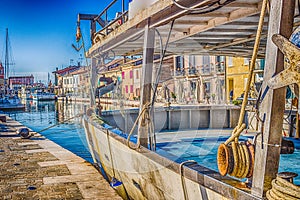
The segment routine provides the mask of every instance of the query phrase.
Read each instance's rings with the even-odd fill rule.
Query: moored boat
[[[15,95],[11,96],[6,96],[0,99],[0,110],[3,111],[12,111],[25,110],[25,104],[22,104],[20,99]]]
[[[38,101],[51,101],[56,100],[56,95],[52,93],[44,92],[36,92],[31,94],[33,100]]]

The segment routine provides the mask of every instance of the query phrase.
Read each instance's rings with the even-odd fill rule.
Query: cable
[[[234,1],[236,0],[227,0],[226,2],[222,3],[223,4],[218,3],[218,6],[212,9],[200,12],[193,12],[189,14],[191,15],[196,15],[209,13],[217,10]]]
[[[180,8],[184,10],[191,11],[197,11],[195,12],[190,13],[191,15],[196,14],[203,14],[207,13],[212,12],[219,9],[228,4],[236,0],[226,0],[225,2],[221,3],[221,0],[219,0],[215,2],[213,2],[209,4],[199,8],[192,8],[186,7],[176,2],[176,0],[172,0],[175,5]],[[217,7],[213,8],[209,10],[205,10],[212,7],[216,5],[217,3]]]
[[[155,101],[156,95],[158,84],[160,78],[162,66],[163,62],[169,42],[171,34],[174,24],[175,20],[173,20],[171,24],[171,25],[168,35],[166,43],[164,49],[162,53],[162,56],[160,60],[159,67],[155,82],[153,94],[151,105],[151,106],[153,110],[153,106]]]
[[[206,5],[202,7],[198,8],[194,8],[186,7],[178,3],[177,2],[176,0],[172,0],[175,5],[180,8],[184,10],[191,11],[200,11],[207,8],[204,7],[210,7],[215,4],[219,2],[221,0],[219,0],[208,5]]]

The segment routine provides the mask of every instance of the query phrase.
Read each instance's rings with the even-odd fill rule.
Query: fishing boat
[[[89,147],[94,161],[101,169],[103,174],[124,199],[265,199],[283,199],[288,198],[299,199],[299,187],[291,182],[296,173],[279,173],[280,150],[282,145],[282,129],[285,100],[285,85],[299,84],[299,69],[300,49],[288,40],[294,28],[300,22],[298,4],[293,0],[278,0],[274,1],[260,0],[169,0],[157,1],[147,7],[142,8],[127,20],[127,13],[123,8],[121,16],[108,23],[102,19],[102,15],[117,1],[115,0],[99,15],[78,15],[77,42],[81,40],[80,20],[90,20],[92,46],[86,53],[91,60],[91,92],[96,91],[97,69],[105,65],[105,60],[113,56],[141,55],[143,59],[142,63],[140,109],[100,111],[92,97],[90,107],[83,118],[83,122]],[[256,58],[265,58],[266,64],[261,92],[257,100],[256,112],[259,125],[258,131],[252,137],[247,135],[241,136],[246,126],[243,120],[245,116],[249,89],[252,75],[250,71],[241,107],[227,104],[219,105],[196,105],[156,106],[155,99],[157,85],[160,74],[158,69],[157,77],[153,78],[153,55],[160,55],[160,67],[166,55],[182,55],[190,54],[237,56],[251,58],[250,69],[255,65]],[[216,163],[216,170],[201,164],[206,158],[210,158],[207,163]],[[104,28],[96,32],[96,22]],[[284,55],[288,61],[288,67],[284,70],[285,60]],[[130,6],[138,10],[137,5],[133,6],[132,1]],[[141,5],[141,1],[135,0],[134,2]]]

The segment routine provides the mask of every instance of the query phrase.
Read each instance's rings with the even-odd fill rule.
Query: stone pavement
[[[16,130],[24,126],[8,118],[6,123],[0,123],[0,199],[26,199],[30,200],[35,199],[105,199],[122,199],[109,185],[103,177],[93,165],[37,133],[30,132],[35,135],[28,139],[22,139],[16,134]]]

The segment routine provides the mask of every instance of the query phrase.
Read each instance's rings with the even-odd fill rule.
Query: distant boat
[[[56,95],[52,93],[44,92],[35,92],[37,93],[32,93],[32,96],[33,100],[38,101],[49,101],[56,100]]]
[[[21,110],[25,110],[25,105],[21,103],[21,101],[18,96],[14,95],[12,96],[6,96],[0,99],[0,110],[3,111],[12,111]]]
[[[23,87],[22,87],[20,96],[22,100],[33,100],[33,97],[29,88]]]

